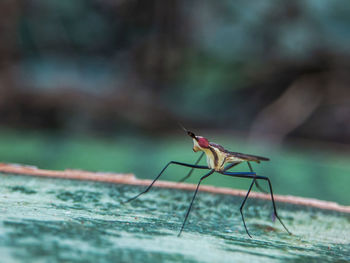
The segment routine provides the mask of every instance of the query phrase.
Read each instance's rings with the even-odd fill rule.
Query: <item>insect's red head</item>
[[[209,148],[209,141],[205,138],[201,136],[195,136],[193,139],[194,146],[193,147],[193,151],[195,152],[199,151],[203,151],[205,149]]]
[[[195,152],[203,150],[203,148],[209,148],[209,141],[205,138],[201,136],[197,136],[192,132],[186,129],[182,126],[181,126],[193,140],[194,145],[193,147],[193,151],[195,151]]]
[[[196,138],[199,146],[203,148],[208,148],[209,146],[209,142],[206,138],[199,136],[196,137]]]

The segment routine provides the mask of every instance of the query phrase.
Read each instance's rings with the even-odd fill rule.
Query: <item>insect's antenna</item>
[[[178,124],[182,130],[184,130],[185,132],[189,132],[188,131],[179,121]]]
[[[178,124],[190,137],[195,138],[196,137],[194,133],[186,129],[182,124],[178,122]]]

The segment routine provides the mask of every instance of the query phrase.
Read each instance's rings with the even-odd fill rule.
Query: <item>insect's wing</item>
[[[236,152],[232,152],[227,150],[222,146],[214,143],[210,143],[210,145],[230,156],[234,158],[232,159],[239,159],[243,161],[254,161],[259,163],[261,161],[269,161],[269,158],[264,157],[260,156],[253,155]]]
[[[246,161],[254,161],[259,163],[261,161],[269,161],[269,158],[264,157],[260,156],[253,155],[247,154],[242,153],[234,152],[227,151],[228,154],[234,157],[245,160]]]

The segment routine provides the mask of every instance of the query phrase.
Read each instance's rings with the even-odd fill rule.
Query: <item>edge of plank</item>
[[[103,172],[92,172],[80,170],[71,170],[69,169],[61,171],[40,169],[34,166],[29,166],[17,164],[0,163],[0,172],[7,174],[14,174],[36,176],[57,178],[81,180],[87,180],[119,184],[140,185],[149,185],[153,180],[138,179],[132,174],[127,174]],[[350,206],[346,206],[340,205],[334,202],[320,200],[316,199],[299,197],[287,195],[288,196],[280,195],[274,195],[275,201],[318,208],[328,210],[338,211],[339,212],[350,213]],[[203,184],[199,190],[211,193],[241,196],[245,196],[247,191],[229,188],[209,186]],[[181,183],[166,181],[158,181],[153,185],[157,187],[168,188],[187,190],[196,190],[196,184]],[[270,195],[256,192],[250,192],[250,198],[270,199]]]

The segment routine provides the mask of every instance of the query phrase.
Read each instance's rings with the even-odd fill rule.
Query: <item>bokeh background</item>
[[[283,1],[265,0],[261,1],[157,0],[62,0],[1,0],[0,5],[0,161],[20,163],[50,169],[64,169],[69,168],[132,173],[141,178],[153,178],[168,161],[173,160],[193,163],[199,155],[192,152],[192,141],[179,127],[178,122],[195,132],[233,151],[262,155],[272,158],[270,162],[254,166],[258,174],[270,176],[276,193],[318,198],[350,205],[350,5],[348,0],[320,1]],[[246,189],[250,183],[242,179],[226,178],[220,174],[207,178],[206,184]],[[186,173],[187,169],[171,167],[163,179],[177,181]],[[197,182],[201,173],[195,173],[188,182]],[[243,164],[235,170],[248,170]]]

